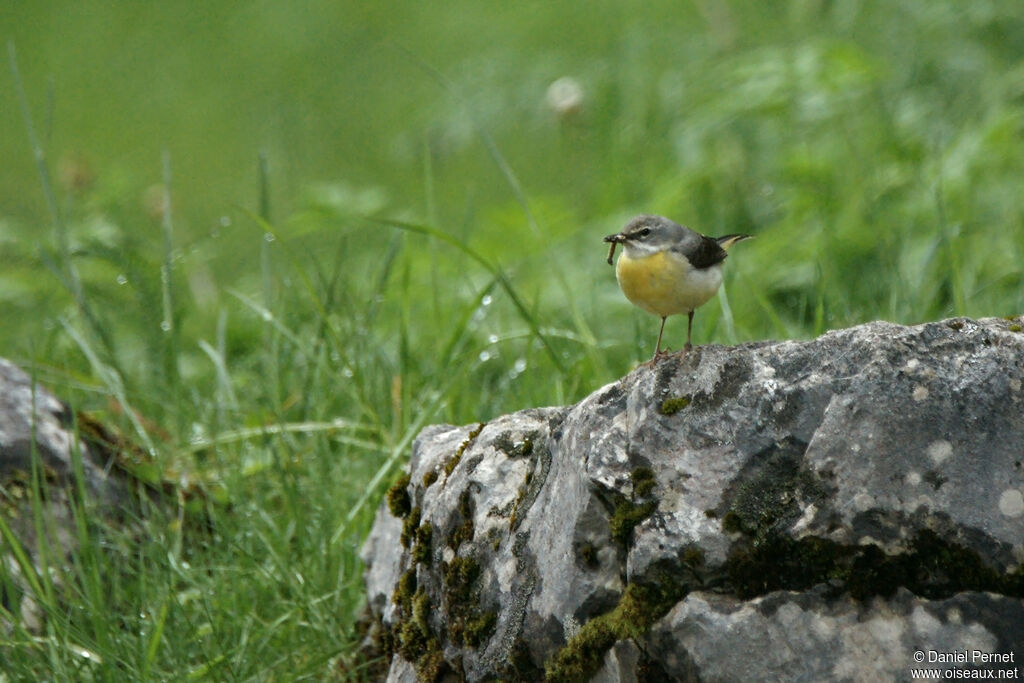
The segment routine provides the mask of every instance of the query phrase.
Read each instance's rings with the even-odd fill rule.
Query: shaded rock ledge
[[[407,474],[388,492],[363,551],[371,619],[365,649],[383,654],[389,680],[831,680],[908,679],[916,651],[1010,653],[1019,667],[1024,650],[1024,334],[1020,319],[946,320],[913,327],[878,322],[828,333],[813,341],[706,346],[641,367],[573,406],[527,410],[477,425],[428,427],[415,442]],[[966,663],[945,666],[983,668],[1005,665]]]

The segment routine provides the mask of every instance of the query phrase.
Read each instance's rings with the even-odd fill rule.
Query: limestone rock
[[[1019,320],[953,320],[911,327],[879,322],[832,332],[812,341],[698,347],[638,369],[570,407],[527,410],[479,425],[429,427],[414,444],[407,476],[388,493],[364,549],[368,603],[381,628],[381,647],[392,658],[390,680],[459,678],[521,680],[709,680],[906,678],[917,650],[967,650],[1024,655],[1024,340]]]
[[[89,445],[75,435],[72,415],[68,406],[43,387],[33,382],[29,375],[8,360],[0,358],[0,482],[14,477],[23,478],[33,470],[33,451],[37,454],[44,479],[66,485],[74,480],[74,458],[80,454],[84,484],[91,494],[106,504],[115,505],[125,496],[124,483],[111,474],[111,464],[100,450]]]
[[[18,543],[34,563],[36,572],[43,571],[37,561],[40,544],[45,543],[51,557],[68,557],[77,547],[77,534],[71,499],[77,489],[76,461],[80,462],[82,483],[90,510],[111,521],[132,498],[128,480],[113,460],[116,454],[100,445],[114,434],[83,415],[75,416],[65,404],[11,362],[0,358],[0,515]],[[6,543],[0,541],[0,602],[30,630],[37,631],[42,627],[42,616],[23,575],[24,570]],[[33,470],[43,494],[39,501],[46,524],[47,539],[39,539],[32,509]],[[51,579],[60,587],[60,572],[51,572]]]

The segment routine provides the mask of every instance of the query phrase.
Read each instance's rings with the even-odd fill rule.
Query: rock
[[[97,519],[114,522],[135,499],[130,477],[121,467],[122,448],[129,445],[110,430],[82,414],[75,415],[66,405],[11,362],[0,358],[0,516],[31,561],[37,574],[44,568],[38,561],[41,546],[45,544],[50,562],[57,558],[67,559],[77,549],[79,537],[73,510],[78,483],[75,473],[76,461],[80,463],[82,488],[86,494],[86,509]],[[0,603],[11,613],[19,616],[23,626],[36,633],[42,628],[42,613],[21,565],[7,543],[0,543]],[[46,521],[46,538],[38,539],[33,506],[34,469],[42,493],[37,502]],[[50,565],[52,582],[59,588],[62,584],[60,572]]]
[[[414,669],[421,680],[709,680],[906,678],[917,650],[1024,654],[1024,338],[1019,321],[957,319],[913,327],[878,322],[826,334],[812,341],[699,347],[638,369],[570,407],[527,410],[479,425],[429,427],[414,444],[407,475],[389,493],[363,550],[369,606],[381,627],[380,648],[393,659],[389,680],[407,680]]]
[[[33,469],[33,450],[37,455],[42,468],[41,476],[46,480],[66,486],[74,482],[74,459],[80,453],[84,485],[92,496],[104,505],[115,506],[121,503],[127,494],[124,482],[111,472],[110,455],[90,446],[74,433],[74,422],[76,418],[65,404],[40,385],[34,384],[30,376],[9,361],[0,358],[0,482],[15,478],[26,479]],[[90,423],[88,427],[99,427]]]
[[[648,644],[650,656],[662,663],[670,678],[688,680],[764,680],[765,675],[774,680],[897,680],[907,678],[915,663],[913,653],[921,649],[944,653],[963,652],[1009,653],[1016,649],[1019,658],[1024,615],[1020,599],[978,592],[963,592],[943,600],[920,599],[901,587],[891,597],[857,601],[849,597],[828,599],[813,592],[778,591],[747,601],[704,592],[691,593],[652,627]]]
[[[603,666],[596,676],[592,679],[594,683],[638,683],[639,665],[641,653],[635,642],[631,640],[620,640],[613,645],[604,656]]]

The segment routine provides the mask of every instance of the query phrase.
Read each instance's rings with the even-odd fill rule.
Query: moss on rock
[[[545,664],[545,680],[554,683],[590,680],[600,667],[605,654],[616,641],[628,638],[637,639],[644,635],[653,623],[664,615],[686,592],[679,584],[669,582],[665,585],[645,585],[634,583],[627,586],[618,604],[612,610],[589,621]]]
[[[450,476],[459,463],[466,450],[483,430],[486,424],[482,422],[475,428],[468,433],[467,437],[460,445],[454,454],[445,462],[444,467],[446,478]]]
[[[415,532],[415,540],[412,551],[412,557],[414,562],[430,563],[432,552],[433,527],[429,522],[425,522],[418,527]]]
[[[412,509],[405,518],[403,523],[402,530],[400,537],[400,541],[403,547],[410,548],[416,532],[420,525],[421,517],[421,508],[417,506]]]
[[[397,518],[403,518],[407,516],[411,509],[411,499],[407,490],[411,479],[410,474],[405,474],[398,479],[388,490],[386,496],[386,500],[389,511]]]
[[[659,412],[663,415],[669,416],[675,414],[690,405],[692,399],[688,396],[678,396],[663,400],[659,407]]]
[[[453,523],[446,539],[448,545],[452,550],[456,550],[464,543],[472,540],[475,531],[474,520],[474,505],[471,492],[467,489],[460,494],[457,509],[457,521]]]
[[[805,590],[822,583],[830,583],[834,595],[847,594],[858,600],[892,596],[900,586],[927,599],[944,599],[963,591],[989,592],[1024,599],[1024,572],[1019,568],[1010,572],[1003,572],[987,563],[975,552],[930,530],[921,530],[908,542],[907,552],[887,554],[876,545],[845,545],[826,539],[810,537],[795,540],[782,534],[773,533],[755,542],[735,543],[729,554],[724,568],[727,578],[727,589],[743,599],[749,599],[778,590]]]
[[[628,546],[632,539],[632,533],[635,526],[651,515],[656,509],[658,504],[656,500],[641,500],[651,495],[656,484],[656,480],[653,471],[647,467],[638,467],[632,471],[631,476],[633,487],[632,495],[628,497],[618,493],[613,496],[614,508],[609,521],[612,539],[617,543],[623,546]]]
[[[497,622],[497,614],[494,610],[484,612],[473,618],[467,620],[465,625],[464,634],[464,642],[471,647],[477,647],[487,639],[493,632]]]

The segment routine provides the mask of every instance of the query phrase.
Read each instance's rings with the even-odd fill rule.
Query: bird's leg
[[[688,314],[688,326],[687,339],[685,347],[685,350],[688,351],[692,348],[691,340],[692,328],[692,324],[694,315],[694,311],[692,309]]]
[[[656,350],[654,356],[652,360],[662,354],[660,347],[661,342],[664,329],[667,318],[667,316],[664,316],[660,319],[662,320],[658,338],[656,346]]]

